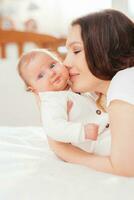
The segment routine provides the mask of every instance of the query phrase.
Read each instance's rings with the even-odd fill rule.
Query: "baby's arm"
[[[97,137],[97,128],[94,124],[88,125],[90,124],[84,125],[83,123],[75,122],[68,121],[68,115],[67,110],[68,112],[67,105],[67,100],[68,100],[66,92],[62,91],[63,92],[47,92],[43,93],[43,96],[40,95],[41,99],[41,104],[42,120],[45,131],[47,135],[55,140],[62,142],[71,143],[77,143],[85,141],[88,139],[93,139],[94,141]]]

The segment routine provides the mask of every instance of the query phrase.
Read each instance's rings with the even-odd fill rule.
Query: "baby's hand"
[[[68,115],[71,110],[73,105],[73,102],[69,100],[68,102],[67,100],[67,113]]]
[[[84,128],[85,130],[85,139],[97,140],[98,135],[98,131],[99,127],[98,125],[93,123],[88,123],[90,124],[86,124]]]

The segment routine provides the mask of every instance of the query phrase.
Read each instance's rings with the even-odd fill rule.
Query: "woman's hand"
[[[67,100],[67,110],[68,120],[69,122],[69,114],[73,106],[73,102],[69,100],[68,102]]]
[[[67,112],[68,116],[70,111],[71,111],[73,104],[73,102],[69,100],[67,103]]]

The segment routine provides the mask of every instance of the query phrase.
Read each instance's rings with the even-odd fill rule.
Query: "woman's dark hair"
[[[85,54],[89,69],[93,75],[103,80],[111,80],[114,75],[119,71],[134,66],[134,23],[126,16],[122,13],[116,10],[108,9],[103,11],[90,14],[86,16],[78,18],[72,22],[72,26],[76,25],[80,25],[81,29],[81,35],[84,45]]]

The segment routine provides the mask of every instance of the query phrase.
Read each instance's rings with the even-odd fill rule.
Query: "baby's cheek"
[[[52,89],[52,84],[49,82],[42,82],[40,88],[42,91],[51,91]]]
[[[63,73],[66,79],[67,78],[68,80],[69,77],[69,73],[67,69],[65,69]]]

